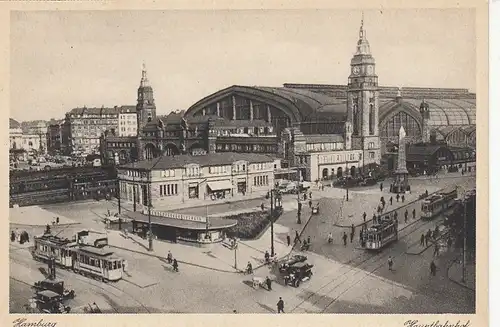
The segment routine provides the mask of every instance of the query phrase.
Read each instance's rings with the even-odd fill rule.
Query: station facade
[[[165,208],[172,204],[201,204],[200,200],[213,200],[230,199],[235,196],[258,197],[265,196],[270,189],[274,187],[274,172],[280,167],[280,160],[266,155],[235,153],[215,153],[203,155],[190,155],[164,156],[149,160],[145,160],[124,165],[118,167],[118,176],[121,200],[134,204],[136,208],[143,208],[147,206],[151,197],[151,206],[156,209]]]
[[[281,87],[253,86],[234,85],[215,92],[198,101],[185,111],[172,112],[167,116],[157,116],[152,87],[149,83],[145,69],[137,93],[137,124],[138,136],[125,138],[107,134],[101,138],[101,150],[104,162],[120,164],[164,156],[229,152],[270,154],[280,156],[282,168],[295,167],[304,180],[313,180],[366,173],[365,168],[373,164],[380,164],[383,158],[398,141],[398,132],[403,126],[407,134],[407,143],[429,143],[431,133],[436,136],[436,140],[458,148],[475,148],[476,138],[476,95],[465,89],[457,89],[379,86],[375,60],[371,54],[370,45],[362,21],[355,51],[350,63],[350,72],[345,85],[285,84]]]

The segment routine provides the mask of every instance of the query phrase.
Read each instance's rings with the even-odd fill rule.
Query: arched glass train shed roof
[[[285,84],[284,87],[242,86],[235,85],[216,92],[202,99],[189,108],[186,112],[186,116],[192,116],[197,112],[227,96],[236,95],[249,98],[266,103],[278,104],[282,108],[286,107],[293,121],[312,119],[322,119],[328,116],[340,120],[345,119],[347,114],[347,97],[345,85],[292,84]],[[401,88],[402,99],[397,100],[398,87],[380,87],[379,106],[379,115],[380,121],[396,112],[398,107],[402,106],[415,117],[420,117],[419,108],[423,99],[429,104],[430,116],[429,124],[436,127],[441,126],[464,126],[476,124],[476,100],[474,94],[465,89],[406,88]]]

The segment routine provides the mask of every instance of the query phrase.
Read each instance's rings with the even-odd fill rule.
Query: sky
[[[202,98],[231,85],[281,86],[285,83],[346,84],[350,69],[350,60],[355,51],[362,11],[344,10],[277,10],[205,11],[36,11],[11,13],[10,96],[10,116],[19,121],[56,118],[63,119],[65,113],[76,107],[111,107],[117,105],[135,105],[137,88],[140,82],[142,63],[146,64],[149,79],[154,91],[158,115],[172,111],[186,109]],[[364,10],[364,25],[374,58],[380,86],[466,88],[475,93],[476,85],[475,14],[473,10],[461,9]]]

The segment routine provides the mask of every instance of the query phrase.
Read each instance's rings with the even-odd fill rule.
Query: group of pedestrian
[[[20,231],[16,228],[15,230],[11,231],[11,242],[19,242],[20,244],[29,243],[29,235],[26,231],[18,232]]]
[[[167,262],[170,264],[172,264],[173,270],[175,272],[179,272],[178,267],[178,263],[175,257],[174,259],[171,251],[168,251],[167,258]]]

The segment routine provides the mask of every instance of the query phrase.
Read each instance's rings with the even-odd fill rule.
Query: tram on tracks
[[[57,266],[68,270],[72,270],[76,273],[106,282],[111,281],[117,281],[121,279],[123,275],[123,259],[117,256],[107,246],[107,238],[102,238],[95,241],[94,244],[89,244],[82,238],[77,235],[72,239],[64,238],[47,233],[43,235],[34,237],[34,246],[32,249],[32,255],[35,260],[46,262],[53,260]]]
[[[439,192],[435,193],[424,199],[422,203],[421,210],[421,219],[430,219],[438,215],[443,213],[455,204],[458,194],[456,189],[449,189]]]
[[[375,251],[380,250],[386,246],[390,243],[398,240],[398,224],[397,220],[392,219],[388,217],[383,217],[380,222],[371,226],[365,231],[364,236],[364,249],[369,250]]]

